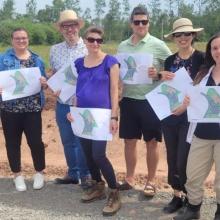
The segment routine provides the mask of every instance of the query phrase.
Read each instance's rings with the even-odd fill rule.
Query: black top
[[[220,124],[218,123],[198,123],[196,127],[196,129],[194,133],[196,137],[203,139],[214,140],[220,140]],[[212,77],[212,74],[210,74],[206,85],[209,86],[220,86],[220,84],[216,85],[216,84]]]
[[[204,62],[204,53],[200,51],[196,50],[195,50],[191,56],[187,59],[183,59],[179,57],[178,53],[176,53],[168,57],[165,61],[164,67],[165,71],[175,72],[179,69],[183,67],[186,69],[193,81],[198,72],[200,67]],[[188,123],[187,118],[187,113],[185,112],[179,116],[173,115],[169,116],[163,120],[161,122],[169,125],[175,125],[181,123]]]

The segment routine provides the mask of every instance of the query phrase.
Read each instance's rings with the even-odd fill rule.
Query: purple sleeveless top
[[[80,58],[79,58],[75,61],[75,65],[78,75],[78,77],[76,87],[77,107],[92,108],[100,108],[111,109],[110,85],[110,68],[114,65],[119,63],[116,58],[110,55],[106,55],[104,58],[102,63],[94,67],[88,68],[84,66],[84,57]]]

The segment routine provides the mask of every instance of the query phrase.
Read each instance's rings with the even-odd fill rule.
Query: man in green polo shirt
[[[148,31],[149,29],[149,15],[146,9],[138,6],[134,8],[130,18],[130,23],[133,33],[130,38],[120,43],[118,49],[118,53],[147,53],[153,55],[153,67],[149,68],[146,72],[150,78],[153,78],[153,84],[124,84],[122,98],[120,105],[120,123],[119,136],[124,139],[125,147],[125,153],[126,167],[127,171],[125,180],[119,187],[119,189],[124,190],[131,189],[134,184],[134,175],[137,159],[137,153],[136,146],[137,140],[142,138],[142,134],[146,144],[147,150],[146,159],[148,170],[148,176],[144,192],[145,196],[154,196],[156,192],[156,189],[154,181],[155,176],[159,159],[159,154],[158,141],[161,142],[162,138],[160,122],[147,100],[145,99],[145,95],[158,85],[158,81],[159,71],[163,69],[164,61],[171,53],[171,52],[164,42],[155,37],[151,36]]]

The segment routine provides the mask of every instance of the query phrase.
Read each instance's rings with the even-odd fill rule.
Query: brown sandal
[[[152,197],[156,195],[156,186],[153,184],[149,182],[147,182],[143,191],[144,195],[147,197]]]

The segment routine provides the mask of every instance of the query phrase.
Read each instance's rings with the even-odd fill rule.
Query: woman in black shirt
[[[186,138],[189,125],[186,112],[178,116],[178,111],[174,111],[172,115],[166,118],[162,122],[162,129],[164,136],[165,143],[167,151],[168,175],[168,182],[174,190],[174,195],[171,201],[163,209],[165,213],[172,213],[176,211],[183,206],[184,202],[183,196],[186,194],[186,189],[185,191],[184,185],[186,181],[186,166],[188,154],[190,146],[191,145],[186,142]],[[204,53],[203,53],[193,48],[193,42],[198,33],[204,29],[200,28],[194,29],[190,20],[186,18],[180,18],[174,22],[173,27],[173,31],[169,34],[164,37],[169,38],[174,41],[178,49],[176,53],[168,57],[165,62],[165,71],[161,73],[164,80],[169,80],[175,77],[175,72],[182,67],[186,67],[185,68],[193,81],[200,67],[204,61]]]

